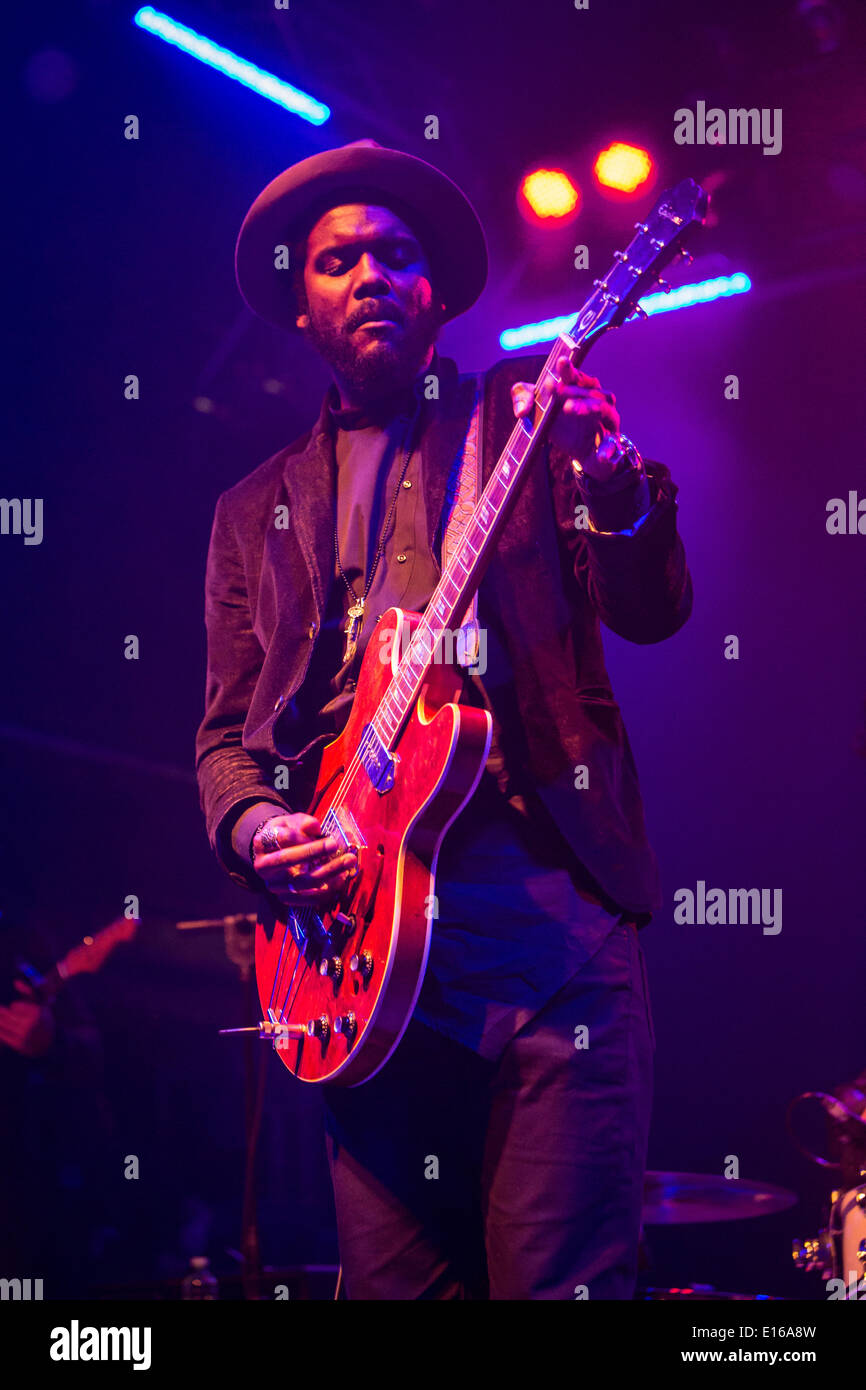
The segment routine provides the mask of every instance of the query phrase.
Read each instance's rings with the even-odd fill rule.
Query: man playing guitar
[[[407,1030],[386,1063],[363,1086],[324,1086],[327,1140],[346,1293],[353,1299],[627,1299],[634,1289],[652,1082],[652,1027],[639,932],[660,902],[656,863],[646,839],[636,770],[604,664],[599,622],[635,643],[659,642],[679,630],[691,611],[691,584],[675,520],[675,489],[663,465],[644,461],[621,430],[614,397],[563,354],[558,363],[557,404],[543,455],[528,478],[477,593],[481,655],[465,676],[461,703],[488,711],[492,733],[483,774],[440,842],[427,970]],[[451,181],[422,160],[363,141],[307,158],[275,179],[250,208],[237,245],[238,284],[248,304],[267,321],[302,334],[327,363],[334,378],[311,431],[226,492],[217,503],[207,573],[208,670],[206,712],[197,737],[197,772],[212,847],[232,879],[288,907],[333,911],[358,871],[358,853],[308,813],[321,743],[341,732],[350,713],[364,653],[389,607],[422,613],[438,581],[456,474],[479,393],[483,401],[478,443],[486,474],[516,422],[535,413],[536,359],[502,361],[475,383],[435,349],[441,325],[472,305],[485,285],[487,262],[483,233],[471,205]]]

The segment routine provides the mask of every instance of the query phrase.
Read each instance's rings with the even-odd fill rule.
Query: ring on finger
[[[260,831],[260,840],[263,851],[267,853],[277,852],[281,847],[276,830],[267,825]]]

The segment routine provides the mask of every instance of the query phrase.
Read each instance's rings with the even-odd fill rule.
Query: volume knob
[[[350,969],[352,972],[359,973],[365,981],[369,979],[373,971],[374,965],[374,961],[372,953],[369,950],[365,950],[355,954],[350,958]]]
[[[308,1020],[306,1032],[309,1037],[319,1037],[323,1042],[327,1042],[330,1032],[330,1022],[326,1014],[322,1014],[317,1018]]]
[[[353,1039],[357,1030],[357,1022],[356,1015],[351,1011],[344,1016],[335,1018],[334,1023],[334,1031],[343,1035],[349,1042]]]
[[[329,976],[334,979],[335,983],[339,983],[342,978],[343,972],[343,966],[341,956],[333,956],[331,957],[325,957],[320,961],[319,968],[319,972],[320,976],[325,977]]]

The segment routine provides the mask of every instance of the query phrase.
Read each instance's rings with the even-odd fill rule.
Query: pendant
[[[347,640],[343,658],[344,664],[352,661],[356,651],[364,614],[364,601],[362,597],[348,609],[349,622],[344,629]]]

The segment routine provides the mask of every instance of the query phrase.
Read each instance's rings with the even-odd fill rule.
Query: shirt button
[[[396,557],[398,563],[402,563],[406,562],[408,556],[404,553],[399,553]]]
[[[310,640],[314,639],[317,631],[317,624],[313,622],[309,625],[307,635]]]
[[[412,484],[411,480],[404,479],[402,485],[403,487],[407,489],[411,488]]]

